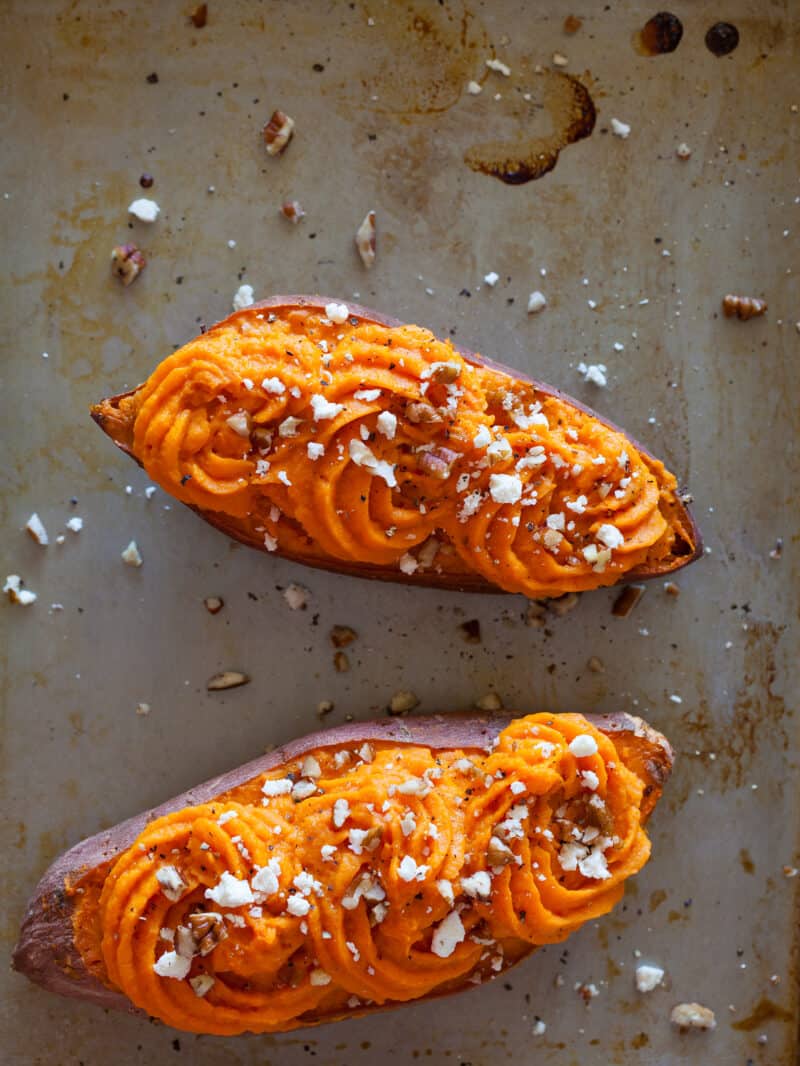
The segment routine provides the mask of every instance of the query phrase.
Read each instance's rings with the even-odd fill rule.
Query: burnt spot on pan
[[[576,78],[568,74],[552,72],[547,74],[541,103],[532,103],[527,118],[532,119],[537,111],[543,111],[549,121],[550,131],[544,135],[531,137],[529,132],[523,132],[516,138],[490,140],[474,145],[465,151],[464,160],[472,170],[495,177],[507,184],[520,185],[539,178],[554,169],[562,149],[592,134],[596,120],[596,110],[588,89]]]
[[[709,51],[717,57],[723,57],[733,52],[739,44],[739,31],[734,25],[724,22],[718,22],[709,29],[705,36],[705,44]]]
[[[670,53],[676,50],[683,36],[683,27],[679,17],[669,12],[659,12],[647,21],[643,27],[634,36],[634,46],[640,54],[648,56],[656,56]]]

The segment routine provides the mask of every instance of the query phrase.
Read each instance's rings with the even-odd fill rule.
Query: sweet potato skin
[[[364,578],[456,591],[504,593],[503,589],[489,582],[479,574],[438,574],[430,569],[406,575],[394,567],[384,567],[368,564],[356,564],[341,560],[305,556],[283,550],[279,545],[274,554],[311,567]],[[685,531],[681,539],[686,551],[654,566],[644,564],[627,571],[619,583],[637,582],[673,573],[699,558],[704,553],[701,534],[688,506],[678,499],[672,521],[676,528]],[[585,413],[617,432],[623,433],[640,453],[650,459],[655,458],[648,450],[613,422],[559,390],[537,381],[524,373],[455,345],[456,349],[465,360],[475,366],[486,366],[532,384],[540,393],[560,400]],[[91,407],[92,418],[122,451],[138,462],[130,447],[130,427],[119,413],[119,402],[136,390],[104,399]],[[246,312],[263,311],[283,314],[292,310],[303,309],[324,313],[326,304],[337,301],[332,297],[293,294],[274,296],[248,307]],[[260,551],[266,551],[263,540],[238,526],[235,520],[223,513],[192,507],[200,517],[227,536]],[[348,301],[347,307],[359,319],[389,327],[402,326],[402,321]],[[235,312],[215,325],[223,326],[235,319],[240,312]]]
[[[43,875],[28,904],[12,959],[14,969],[46,989],[64,996],[86,1000],[104,1007],[140,1013],[125,996],[103,985],[87,969],[73,941],[72,900],[64,888],[87,870],[110,861],[129,847],[149,821],[184,807],[206,803],[251,779],[317,748],[377,741],[423,745],[435,749],[484,749],[517,715],[505,712],[494,715],[441,715],[349,723],[305,736],[217,777],[211,779],[163,803],[80,842],[57,859]],[[621,712],[608,715],[586,715],[587,720],[619,743],[632,755],[631,764],[646,782],[643,817],[649,816],[672,769],[673,753],[667,740],[639,718]]]

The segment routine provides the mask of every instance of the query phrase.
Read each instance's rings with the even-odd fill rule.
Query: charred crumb
[[[477,619],[471,619],[461,624],[459,628],[466,643],[473,644],[481,644],[482,642],[480,621]]]
[[[211,596],[205,598],[203,602],[206,609],[211,615],[216,615],[224,608],[224,601],[221,597]]]
[[[333,664],[336,672],[341,673],[348,672],[350,669],[350,661],[348,656],[342,651],[337,651],[333,658]]]
[[[334,647],[338,649],[347,647],[355,641],[358,635],[355,630],[349,626],[343,625],[334,625],[330,631],[329,638]]]
[[[680,587],[674,582],[669,581],[664,583],[664,590],[666,594],[674,598],[678,598],[680,595]]]
[[[195,7],[190,16],[190,20],[193,26],[198,29],[204,28],[207,24],[208,11],[208,7],[207,3],[201,3]]]

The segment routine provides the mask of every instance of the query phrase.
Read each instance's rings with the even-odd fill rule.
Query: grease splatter
[[[710,52],[717,57],[723,57],[731,53],[737,48],[740,39],[738,29],[730,23],[720,22],[712,26],[705,35],[705,43]]]
[[[683,27],[679,17],[669,12],[659,12],[647,21],[640,31],[634,35],[634,46],[641,55],[653,56],[671,53],[676,50],[683,36]]]

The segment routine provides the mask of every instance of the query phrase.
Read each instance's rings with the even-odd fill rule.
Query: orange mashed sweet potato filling
[[[278,314],[245,309],[164,359],[142,387],[120,401],[120,414],[132,424],[131,450],[154,480],[179,500],[225,520],[227,530],[263,547],[304,560],[397,569],[399,574],[440,573],[478,575],[499,588],[535,597],[611,584],[635,567],[657,565],[675,547],[676,481],[661,463],[639,452],[626,436],[569,403],[489,366],[476,366],[426,330],[415,326],[387,327],[349,315],[346,305],[332,304],[325,313],[299,308]]]
[[[445,992],[493,977],[537,946],[560,942],[585,922],[609,911],[621,897],[625,880],[645,864],[651,847],[643,828],[645,784],[623,740],[614,741],[578,714],[536,714],[513,721],[488,750],[433,750],[423,746],[368,742],[352,747],[322,748],[250,781],[211,802],[155,819],[117,860],[89,872],[73,887],[75,941],[90,972],[148,1013],[181,1030],[219,1034],[278,1031]]]

